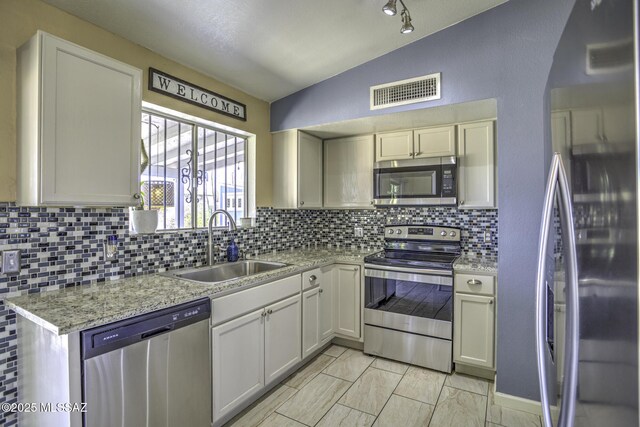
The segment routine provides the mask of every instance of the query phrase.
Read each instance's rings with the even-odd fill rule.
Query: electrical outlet
[[[484,242],[489,243],[491,242],[491,232],[489,230],[485,230],[484,235]]]
[[[361,227],[355,227],[354,230],[355,237],[363,237],[363,228]]]
[[[2,274],[16,274],[20,272],[20,250],[8,250],[2,252]]]

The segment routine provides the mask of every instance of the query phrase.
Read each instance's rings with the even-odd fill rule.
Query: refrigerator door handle
[[[554,153],[550,169],[546,188],[539,241],[539,254],[536,284],[536,344],[542,416],[545,427],[553,427],[550,408],[546,372],[546,326],[547,319],[545,315],[546,307],[546,287],[545,283],[547,251],[550,226],[553,222],[553,210],[554,198],[558,189],[560,196],[560,214],[563,227],[567,234],[566,244],[568,248],[568,257],[567,261],[568,269],[566,295],[567,300],[566,347],[564,363],[565,367],[565,380],[563,384],[563,397],[558,425],[564,427],[572,427],[574,421],[577,384],[578,328],[577,258],[569,182],[559,153]]]
[[[563,384],[561,410],[558,424],[562,427],[573,427],[574,423],[577,398],[579,335],[579,302],[576,241],[573,214],[571,193],[567,175],[560,154],[556,153],[558,168],[558,177],[560,193],[561,220],[566,239],[565,243],[567,248],[566,273],[567,285],[565,289],[566,305],[566,318],[565,333],[567,338],[565,343],[564,372],[564,380]]]
[[[546,325],[545,306],[546,298],[545,294],[546,288],[545,284],[547,251],[547,246],[549,231],[549,226],[552,220],[554,198],[556,191],[558,180],[557,180],[559,156],[554,154],[549,172],[545,194],[542,216],[539,240],[539,256],[537,269],[536,288],[536,347],[542,416],[544,427],[552,427],[548,392],[546,358],[546,341],[545,337]]]

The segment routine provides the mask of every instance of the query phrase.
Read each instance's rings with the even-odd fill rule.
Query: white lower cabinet
[[[333,270],[334,314],[334,318],[335,332],[345,337],[360,338],[360,306],[361,301],[360,294],[361,290],[360,271],[360,267],[351,265],[336,264]]]
[[[455,278],[454,313],[454,335],[453,339],[454,357],[455,362],[470,366],[493,370],[495,369],[495,296],[494,277],[490,276],[466,274],[456,274]]]
[[[334,293],[333,288],[333,267],[329,267],[321,270],[321,281],[319,285],[319,324],[320,346],[332,339],[334,332],[334,301],[333,297]]]
[[[264,386],[264,353],[265,341],[263,308],[251,313],[213,328],[212,333],[213,399],[213,416],[215,421],[231,411]]]
[[[317,287],[304,292],[302,298],[303,323],[302,346],[302,357],[305,358],[310,355],[321,346],[320,333],[320,288]]]
[[[300,296],[296,295],[266,308],[264,335],[265,358],[264,362],[265,368],[265,384],[269,384],[288,369],[301,361],[301,309]]]
[[[326,266],[328,267],[319,268],[303,273],[303,284],[302,307],[303,319],[302,323],[303,327],[302,336],[302,357],[305,358],[310,355],[321,346],[328,342],[334,336],[334,319],[333,282],[332,278],[333,274],[333,266]]]
[[[301,351],[301,310],[300,275],[297,275],[214,300],[212,306],[214,310],[219,304],[223,323],[216,324],[216,315],[212,316],[214,326],[211,333],[212,347],[213,422],[217,426],[228,419],[235,409],[244,404],[268,384],[281,379],[285,372],[302,360]],[[251,312],[229,321],[225,320],[233,315],[235,309],[239,314],[246,311],[246,307],[253,307]],[[255,301],[262,297],[266,302],[273,301],[270,305],[259,307]],[[296,293],[291,295],[291,286],[296,286]],[[228,303],[226,310],[222,308],[224,303]]]

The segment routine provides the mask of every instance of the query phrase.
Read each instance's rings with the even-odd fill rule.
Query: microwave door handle
[[[567,338],[565,342],[564,371],[564,379],[562,392],[563,396],[558,424],[561,427],[572,427],[574,423],[577,397],[579,338],[579,306],[577,260],[576,241],[570,188],[568,178],[560,154],[556,154],[558,161],[558,176],[560,200],[560,214],[563,227],[563,237],[567,250],[567,266],[566,307],[566,316],[565,334]]]
[[[549,233],[549,227],[552,222],[553,205],[557,184],[558,164],[559,158],[554,154],[549,172],[546,189],[543,208],[539,241],[539,254],[537,270],[536,287],[536,347],[542,416],[544,427],[553,427],[550,410],[547,379],[546,352],[546,324],[547,320],[545,315],[546,307],[546,287],[545,283],[546,269],[547,248]]]

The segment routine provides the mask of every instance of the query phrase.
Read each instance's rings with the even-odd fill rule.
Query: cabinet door
[[[323,344],[332,338],[334,333],[334,315],[333,266],[321,268],[321,273],[319,287],[319,305],[320,313],[319,320],[320,324],[319,327],[321,344]]]
[[[298,136],[298,167],[297,171],[298,183],[298,207],[303,208],[313,208],[322,207],[322,140],[318,138],[299,131]]]
[[[41,100],[42,124],[41,131],[42,167],[40,202],[45,205],[94,205],[124,206],[137,204],[134,194],[140,193],[139,182],[141,124],[141,71],[128,65],[50,35],[39,33],[42,38]]]
[[[459,208],[495,208],[495,191],[494,178],[495,170],[493,121],[459,125],[459,141],[458,194]]]
[[[373,135],[361,136],[328,140],[324,141],[324,207],[342,208],[346,207],[353,208],[373,207],[373,179],[374,145]]]
[[[333,274],[335,295],[334,300],[335,332],[344,336],[356,338],[360,338],[360,313],[361,309],[360,292],[360,268],[356,266],[344,265],[335,265]]]
[[[461,363],[487,368],[494,368],[494,322],[495,310],[494,297],[472,295],[460,293],[456,293],[454,299],[454,338],[453,342],[454,352],[454,361]]]
[[[440,157],[447,156],[456,156],[455,131],[455,126],[448,126],[446,127],[430,128],[414,130],[414,147],[415,149],[414,158]]]
[[[272,189],[273,197],[273,204],[274,208],[297,208],[298,187],[297,176],[298,167],[297,150],[297,130],[274,133],[272,136],[272,155],[273,177]]]
[[[266,306],[265,339],[265,351],[264,355],[265,379],[266,384],[278,379],[281,374],[301,360],[301,307],[300,296],[299,294],[267,307]]]
[[[212,329],[213,403],[213,416],[215,421],[231,411],[264,386],[264,323],[263,308],[237,319],[225,323]]]
[[[413,131],[404,131],[400,132],[386,133],[376,135],[376,146],[375,161],[377,162],[391,160],[409,159],[413,158]]]
[[[603,116],[602,109],[598,108],[594,108],[590,109],[577,109],[571,111],[571,125],[572,145],[590,144],[602,142],[604,138],[603,123]]]
[[[302,326],[302,358],[304,359],[318,349],[320,345],[320,288],[316,287],[303,293],[302,298],[302,315],[303,319]]]

